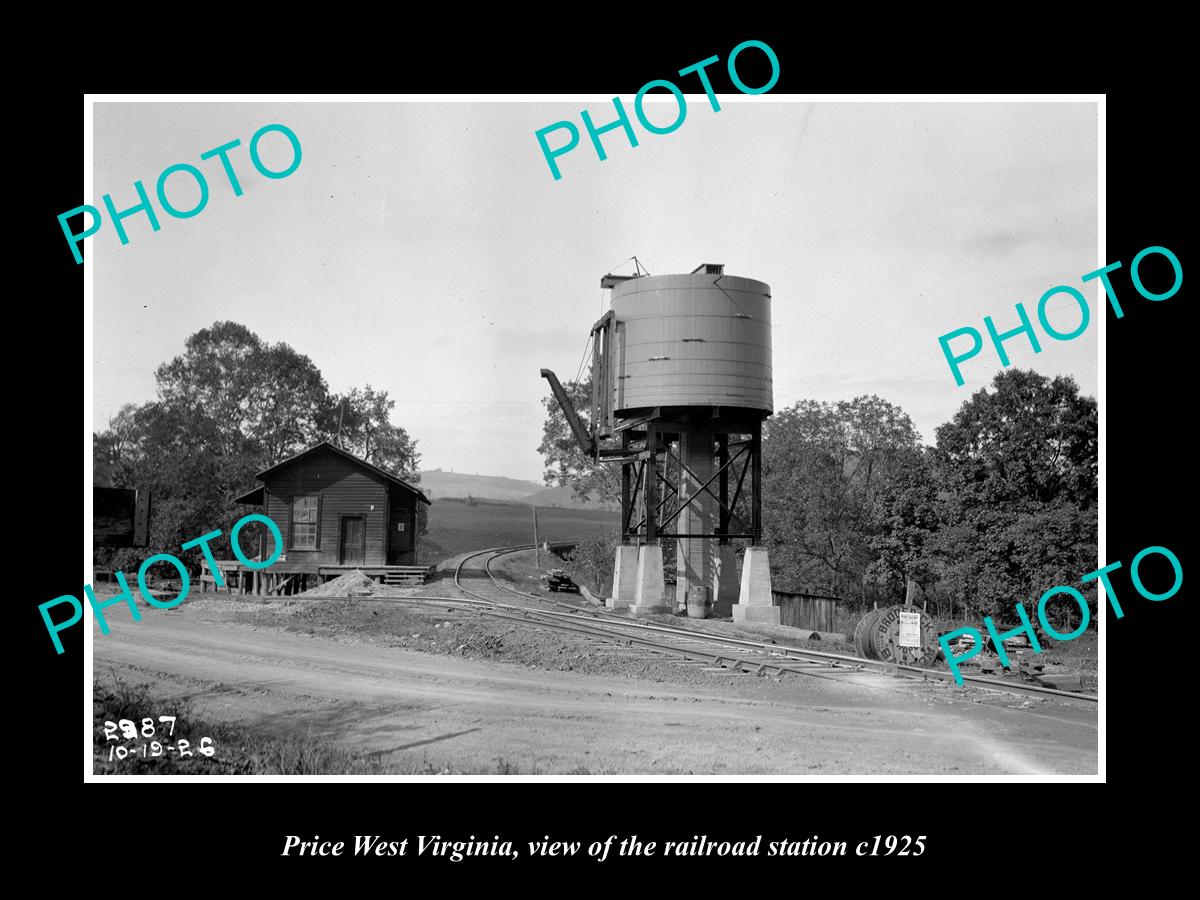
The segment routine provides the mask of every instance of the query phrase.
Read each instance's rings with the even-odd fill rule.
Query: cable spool
[[[860,656],[892,663],[917,666],[931,666],[936,660],[939,650],[934,634],[932,619],[928,614],[913,606],[897,605],[868,612],[855,628],[855,649]],[[920,647],[900,646],[901,614],[919,616],[918,632]]]
[[[876,658],[870,646],[870,630],[881,614],[881,610],[876,609],[869,612],[859,621],[854,630],[854,644],[857,655],[864,658]]]

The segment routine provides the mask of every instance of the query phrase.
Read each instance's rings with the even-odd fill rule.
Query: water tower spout
[[[554,372],[548,369],[540,369],[540,375],[546,379],[572,430],[580,447],[586,455],[595,458],[597,454],[597,442],[585,427],[578,415],[569,397]]]

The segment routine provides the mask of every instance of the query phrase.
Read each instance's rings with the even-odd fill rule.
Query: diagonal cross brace
[[[628,515],[623,523],[624,527],[624,534],[628,534],[631,531],[629,524],[633,517],[634,511],[637,505],[637,500],[642,480],[642,474],[645,464],[643,460],[638,466],[633,479],[633,491],[629,506]],[[636,527],[640,528],[640,524]]]
[[[684,508],[691,504],[692,500],[702,491],[706,490],[707,486],[715,480],[741,456],[748,451],[744,448],[732,457],[722,466],[685,501],[672,513],[658,523],[659,527],[664,527],[678,516]],[[679,460],[680,466],[687,470],[693,477],[697,477]],[[720,504],[720,500],[711,491],[707,492]],[[732,518],[733,513],[722,506],[722,510],[728,512]]]
[[[719,497],[706,487],[714,479],[711,479],[694,494],[689,499],[677,512],[681,512],[683,508],[693,501],[701,489],[716,501],[719,507],[729,520],[737,519],[739,523],[743,521],[734,511],[740,490],[741,483],[748,468],[749,459],[743,468],[738,484],[738,491],[729,507],[726,507]],[[744,442],[736,453],[719,469],[714,477],[719,476],[724,469],[731,467],[738,458],[748,452],[750,448],[750,442]],[[683,470],[694,479],[699,480],[697,475],[685,464],[681,458],[668,449],[668,453],[675,459]]]
[[[731,518],[738,518],[744,525],[744,521],[733,513],[740,495],[745,477],[753,461],[751,457],[747,455],[747,460],[739,476],[737,485],[728,511]]]
[[[667,502],[672,496],[677,496],[678,492],[673,484],[664,477],[656,470],[660,480],[670,488],[672,493],[663,497],[656,506],[656,514],[661,512]],[[632,530],[636,532],[640,530],[646,523],[646,519],[643,517]],[[631,502],[631,511],[634,505]]]

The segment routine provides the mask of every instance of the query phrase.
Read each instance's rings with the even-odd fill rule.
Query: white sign
[[[898,646],[920,648],[921,642],[920,613],[915,612],[899,612],[899,625]]]

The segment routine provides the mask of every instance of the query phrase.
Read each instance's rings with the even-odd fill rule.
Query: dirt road
[[[877,774],[890,773],[1003,774],[1096,773],[1097,760],[1096,716],[1089,710],[1034,711],[938,700],[938,694],[901,685],[883,688],[807,679],[771,685],[747,675],[725,688],[535,669],[507,662],[467,659],[238,623],[207,607],[145,612],[142,622],[115,622],[108,637],[94,632],[95,673],[152,682],[160,695],[183,697],[209,720],[236,721],[274,735],[302,734],[381,752],[388,771],[408,772],[446,767],[455,772],[733,774]]]

